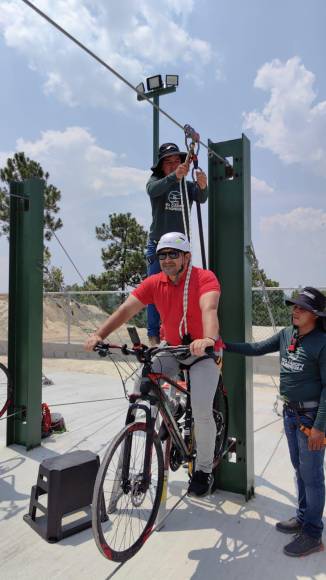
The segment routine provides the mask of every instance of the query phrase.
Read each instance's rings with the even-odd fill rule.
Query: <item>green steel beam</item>
[[[9,270],[9,320],[8,343],[8,367],[14,382],[14,403],[8,414],[16,410],[20,413],[7,420],[7,445],[15,443],[25,445],[28,450],[41,443],[41,406],[42,384],[42,338],[43,296],[43,212],[44,184],[42,180],[34,178],[21,182],[12,182],[10,188],[11,197],[10,204],[10,247]]]
[[[252,319],[251,288],[251,265],[247,253],[251,240],[250,158],[250,143],[244,134],[241,139],[217,143],[209,142],[209,147],[224,158],[228,158],[233,166],[233,176],[228,178],[225,165],[212,156],[209,159],[209,266],[216,274],[221,282],[222,292],[219,313],[222,335],[225,341],[251,341]],[[229,434],[235,441],[235,453],[229,454],[221,464],[218,479],[219,488],[244,494],[248,500],[254,491],[253,417],[252,360],[238,355],[228,355],[226,352],[223,365],[223,377],[228,393],[230,407]]]

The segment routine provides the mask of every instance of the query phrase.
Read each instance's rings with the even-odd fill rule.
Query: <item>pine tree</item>
[[[147,239],[147,233],[145,230],[130,213],[122,213],[118,214],[114,213],[109,215],[108,223],[104,223],[100,226],[96,227],[96,236],[99,241],[108,242],[105,248],[102,248],[101,255],[105,271],[99,276],[90,276],[88,282],[93,284],[98,288],[104,290],[119,290],[126,291],[128,288],[137,286],[146,275],[146,260],[145,255]]]
[[[43,170],[40,164],[25,156],[25,152],[17,152],[12,158],[8,158],[6,165],[0,171],[0,180],[4,183],[0,188],[0,235],[9,235],[9,214],[10,210],[9,197],[9,187],[10,181],[20,181],[34,177],[37,177],[44,180],[45,184],[44,195],[44,234],[45,240],[50,241],[54,232],[62,227],[62,220],[57,215],[60,210],[58,203],[61,198],[61,194],[60,190],[48,182],[49,178],[49,173]]]

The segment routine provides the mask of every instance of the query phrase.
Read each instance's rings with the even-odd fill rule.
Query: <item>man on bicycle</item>
[[[189,365],[191,388],[191,403],[195,426],[195,434],[197,447],[196,470],[189,485],[188,494],[202,496],[210,492],[213,484],[212,467],[216,434],[216,426],[213,415],[213,401],[219,378],[219,368],[213,359],[205,357],[205,348],[211,347],[220,352],[222,343],[219,337],[219,325],[217,313],[220,294],[220,284],[212,271],[191,266],[190,244],[186,236],[178,231],[162,235],[157,247],[157,254],[162,271],[145,279],[129,296],[126,300],[85,343],[86,350],[91,350],[111,333],[134,316],[148,304],[155,304],[161,318],[165,341],[173,347],[182,343],[189,343],[191,356],[181,363]],[[162,372],[175,377],[179,371],[179,363],[174,355],[164,353],[156,357],[153,367],[153,372]]]

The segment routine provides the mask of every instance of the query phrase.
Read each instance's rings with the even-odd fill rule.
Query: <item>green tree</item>
[[[252,284],[253,288],[260,288],[260,291],[253,291],[252,296],[252,303],[253,325],[264,326],[271,326],[272,323],[269,310],[270,309],[276,326],[287,326],[290,322],[290,315],[289,310],[285,304],[285,296],[283,290],[271,290],[263,291],[263,286],[266,288],[278,288],[280,283],[268,277],[264,270],[253,267],[252,276]]]
[[[261,287],[262,281],[266,288],[267,287],[278,287],[279,283],[278,282],[267,277],[267,276],[264,270],[262,269],[253,268],[252,273],[252,287]]]
[[[109,243],[101,251],[102,260],[105,270],[100,276],[89,276],[88,282],[97,286],[98,289],[115,290],[120,290],[124,293],[128,288],[137,286],[147,273],[146,268],[146,260],[145,255],[147,239],[147,232],[129,212],[117,214],[115,213],[109,215],[109,219],[107,224],[104,223],[100,226],[96,227],[96,236],[98,240]]]
[[[63,273],[60,267],[52,266],[48,266],[44,268],[43,285],[44,291],[49,292],[61,292],[64,286],[64,278]]]
[[[45,240],[50,241],[54,232],[62,227],[62,220],[56,215],[60,212],[59,202],[61,198],[61,194],[60,190],[48,182],[49,178],[49,173],[43,170],[40,164],[25,156],[25,152],[17,152],[12,158],[8,158],[5,166],[0,171],[0,179],[3,184],[0,188],[0,235],[9,235],[9,216],[10,212],[9,197],[9,187],[10,181],[20,181],[34,177],[37,177],[44,180],[45,184],[44,197],[44,234]]]
[[[60,190],[48,182],[49,178],[49,173],[43,170],[39,163],[25,156],[24,152],[17,152],[12,158],[8,158],[5,166],[0,169],[0,179],[2,183],[0,186],[0,234],[9,237],[10,217],[10,213],[9,190],[11,181],[22,181],[30,178],[37,177],[44,180],[45,185],[44,192],[44,240],[50,241],[54,232],[63,227],[62,220],[56,215],[60,212],[59,202],[61,198],[61,194]],[[51,256],[49,248],[44,244],[44,263],[46,267],[44,277],[44,289],[47,291],[60,291],[64,283],[63,274],[61,269],[50,264]]]

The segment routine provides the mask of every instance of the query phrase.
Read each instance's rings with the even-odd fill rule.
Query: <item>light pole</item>
[[[138,93],[137,100],[141,101],[146,97],[153,100],[153,164],[155,166],[158,158],[159,142],[159,96],[174,92],[175,92],[178,85],[178,75],[166,75],[165,84],[163,82],[161,74],[151,77],[146,79],[147,89],[146,93],[144,83],[140,83],[136,88]]]

